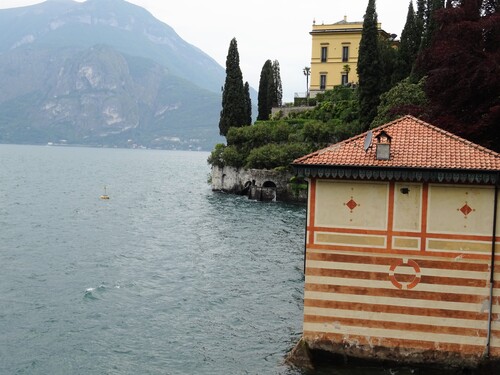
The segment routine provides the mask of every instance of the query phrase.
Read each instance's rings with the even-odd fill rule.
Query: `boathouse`
[[[305,255],[305,274],[303,342],[313,351],[319,350],[351,357],[409,363],[430,362],[452,365],[475,365],[487,360],[500,360],[500,276],[498,187],[500,182],[500,154],[494,152],[411,116],[406,116],[375,129],[295,160],[293,166],[297,175],[306,177],[309,183]]]

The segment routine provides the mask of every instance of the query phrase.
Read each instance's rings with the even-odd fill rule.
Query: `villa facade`
[[[358,82],[357,69],[358,56],[363,26],[363,22],[348,22],[345,16],[343,21],[332,24],[317,24],[314,22],[310,34],[312,37],[312,44],[310,74],[310,85],[309,90],[311,97],[315,97],[317,93],[332,89],[336,86],[345,84]],[[381,25],[379,22],[378,26],[380,35],[385,38],[390,38],[391,36],[381,29]]]

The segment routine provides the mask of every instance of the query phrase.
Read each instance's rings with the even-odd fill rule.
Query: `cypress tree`
[[[397,67],[397,50],[393,47],[392,43],[393,43],[392,39],[386,39],[385,37],[379,36],[378,43],[380,62],[381,73],[380,80],[380,93],[383,93],[391,89],[393,85],[398,82],[393,81]]]
[[[274,83],[275,93],[273,102],[273,106],[276,107],[281,107],[282,105],[283,91],[282,87],[282,83],[280,73],[280,66],[278,60],[274,60],[273,65],[273,71]]]
[[[418,46],[420,46],[422,37],[424,33],[426,20],[425,15],[426,17],[426,0],[417,0],[416,24],[416,25],[418,37]]]
[[[268,90],[268,105],[269,117],[271,113],[273,106],[276,106],[277,100],[276,94],[277,96],[275,81],[274,70],[274,66],[272,62],[268,73],[269,74],[267,92]]]
[[[265,121],[269,119],[271,112],[273,101],[273,96],[275,93],[273,92],[274,84],[273,65],[271,60],[267,60],[262,67],[259,84],[258,101],[258,113],[257,120]]]
[[[248,82],[245,82],[244,88],[245,92],[245,103],[246,111],[245,115],[246,119],[244,125],[251,125],[252,123],[252,109],[250,93],[250,87]]]
[[[436,11],[440,9],[444,8],[444,0],[427,0],[426,16],[426,20],[425,27],[420,47],[420,51],[421,51],[429,47],[434,33],[437,28],[436,20],[434,16]]]
[[[357,68],[359,83],[360,123],[364,129],[368,129],[370,124],[377,114],[377,107],[379,103],[379,96],[381,93],[381,65],[379,53],[378,40],[377,15],[375,7],[375,0],[369,0],[363,24],[362,35],[360,43]]]
[[[393,80],[394,83],[398,82],[410,75],[414,63],[419,49],[421,39],[419,34],[418,21],[416,14],[415,14],[412,1],[410,1],[405,25],[401,35],[399,48],[397,54],[397,65]]]
[[[237,42],[234,37],[230,43],[226,63],[226,77],[223,89],[222,100],[222,107],[219,124],[220,135],[226,136],[230,127],[240,127],[246,125],[248,121],[246,100],[242,74],[239,63],[239,53],[237,47]]]

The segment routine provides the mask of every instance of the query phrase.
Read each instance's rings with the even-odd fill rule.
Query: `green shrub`
[[[270,144],[251,150],[247,158],[247,162],[245,166],[248,168],[263,169],[271,169],[282,166],[288,166],[296,159],[307,154],[311,151],[304,143],[288,143],[286,144]]]
[[[427,104],[428,100],[424,91],[425,79],[424,77],[417,83],[412,83],[409,77],[401,81],[388,91],[381,95],[380,99],[380,103],[377,110],[377,115],[371,124],[372,128],[379,126],[396,119],[408,113],[397,111],[398,107],[403,109],[407,106],[423,106]]]
[[[291,113],[285,118],[278,116],[269,121],[257,121],[253,126],[231,127],[226,134],[227,146],[221,144],[217,145],[208,160],[211,165],[241,167],[264,169],[289,168],[291,162],[296,159],[311,152],[350,137],[361,131],[358,119],[359,109],[356,89],[339,86],[322,94],[317,97],[318,104],[315,108],[302,112]]]
[[[225,165],[223,157],[223,153],[226,146],[223,144],[218,144],[217,143],[214,149],[211,153],[207,160],[208,163],[213,166],[222,167]]]
[[[245,164],[245,162],[247,155],[246,153],[242,152],[236,147],[232,145],[227,146],[223,144],[217,144],[214,149],[211,153],[207,160],[208,163],[213,166],[222,167],[226,166],[241,167]]]
[[[305,181],[303,177],[294,176],[289,180],[289,184],[294,196],[298,197],[301,191],[303,191],[307,190],[308,186],[307,182]]]
[[[234,167],[239,168],[244,166],[247,154],[239,150],[235,146],[229,145],[224,150],[222,157],[225,165]]]

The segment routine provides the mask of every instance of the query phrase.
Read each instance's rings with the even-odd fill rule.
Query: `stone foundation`
[[[222,191],[234,194],[245,195],[252,199],[262,201],[306,202],[307,198],[307,189],[297,189],[297,186],[289,181],[296,175],[287,171],[248,169],[229,167],[212,167],[211,180],[211,186],[213,191]]]
[[[392,348],[376,346],[369,347],[356,345],[347,345],[343,343],[336,343],[329,340],[317,340],[309,341],[302,338],[285,358],[285,363],[306,370],[314,369],[318,364],[327,363],[342,363],[365,364],[394,367],[401,366],[410,366],[443,370],[443,374],[464,374],[485,375],[500,374],[500,360],[496,358],[487,358],[483,356],[465,355],[463,353],[449,352],[438,350],[418,350],[407,348]]]

